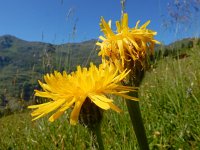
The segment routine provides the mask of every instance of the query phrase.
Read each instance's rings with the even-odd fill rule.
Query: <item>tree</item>
[[[3,94],[1,94],[0,97],[0,106],[4,106],[5,107],[7,105],[8,101],[6,98],[7,97]]]
[[[27,82],[26,81],[23,85],[21,96],[22,99],[26,101],[30,100],[30,99],[33,94],[34,89],[34,85],[31,84]]]

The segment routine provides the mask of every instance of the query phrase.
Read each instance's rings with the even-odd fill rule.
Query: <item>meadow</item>
[[[188,56],[180,59],[169,56],[156,60],[151,69],[146,74],[139,91],[140,105],[147,136],[150,147],[153,150],[196,150],[200,149],[200,117],[199,113],[200,107],[200,65],[199,61],[200,55],[200,46],[194,46],[193,48],[185,50]],[[0,118],[0,149],[17,150],[28,149],[32,150],[53,149],[77,150],[82,149],[93,149],[92,144],[92,137],[85,127],[80,125],[72,126],[69,123],[69,113],[67,112],[61,117],[53,123],[48,122],[48,116],[32,122],[29,109],[24,111],[24,112],[11,114],[13,115],[4,116]],[[102,123],[102,135],[105,148],[107,150],[113,149],[114,150],[138,150],[138,145],[133,130],[125,103],[124,99],[121,99],[113,97],[116,101],[114,102],[124,111],[120,114],[110,110],[104,112],[104,117]]]

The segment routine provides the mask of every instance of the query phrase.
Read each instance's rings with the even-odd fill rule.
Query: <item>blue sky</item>
[[[0,0],[0,36],[6,34],[10,34],[25,40],[32,41],[38,41],[49,42],[55,44],[70,42],[78,42],[87,40],[92,39],[97,39],[101,34],[99,26],[99,22],[102,15],[106,20],[110,19],[114,22],[120,19],[121,13],[121,7],[120,0]],[[151,24],[147,27],[158,32],[158,34],[155,38],[163,43],[167,44],[173,41],[178,38],[192,35],[192,29],[186,33],[182,32],[177,36],[174,32],[169,30],[165,30],[162,26],[163,20],[163,15],[166,15],[167,11],[167,0],[127,0],[126,7],[126,11],[129,15],[129,26],[134,27],[137,20],[141,20],[141,24],[151,19]],[[72,31],[76,28],[75,32]]]

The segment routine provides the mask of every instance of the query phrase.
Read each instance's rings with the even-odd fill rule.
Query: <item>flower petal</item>
[[[93,96],[89,96],[89,97],[91,100],[93,102],[99,107],[105,110],[109,109],[110,107],[108,103],[104,102],[104,101],[108,100],[106,98],[102,97],[100,97],[95,95]]]
[[[117,112],[121,112],[122,110],[117,107],[117,106],[112,103],[109,103],[110,108],[116,111]]]
[[[79,115],[83,102],[83,101],[78,100],[75,104],[73,111],[71,112],[70,119],[70,124],[75,125],[76,125],[76,124],[78,120]]]
[[[62,115],[65,111],[66,110],[72,105],[73,105],[73,103],[77,100],[74,98],[69,102],[65,103],[60,109],[49,118],[49,121],[52,122]]]

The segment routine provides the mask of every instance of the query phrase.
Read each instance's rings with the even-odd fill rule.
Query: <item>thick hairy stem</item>
[[[139,103],[138,101],[126,100],[126,102],[129,113],[132,123],[137,139],[139,146],[141,150],[149,150],[149,147],[147,137],[145,132],[145,128],[143,122],[141,113]],[[130,86],[139,87],[141,83],[144,76],[144,68],[140,62],[138,60],[137,62],[133,62],[129,64],[127,64],[128,66],[126,67],[132,70],[130,74],[129,73],[128,85]],[[134,91],[136,92],[130,92],[129,95],[133,97],[137,97],[138,99],[138,91]],[[134,63],[134,67],[133,65]]]

